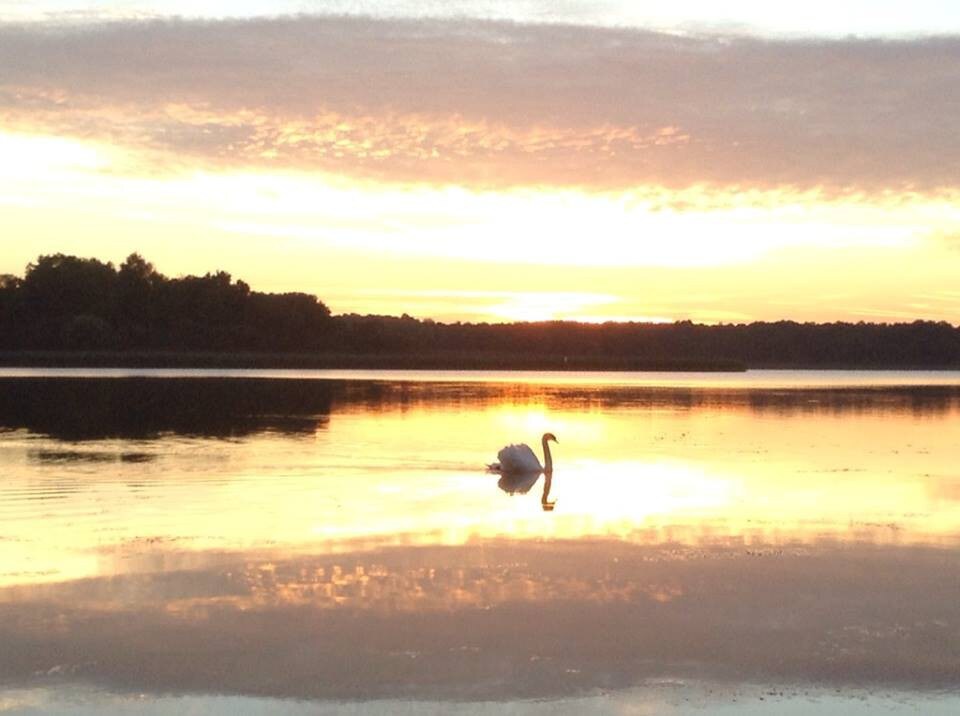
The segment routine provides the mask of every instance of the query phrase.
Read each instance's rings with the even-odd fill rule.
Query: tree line
[[[119,267],[94,259],[57,254],[41,256],[27,266],[24,277],[0,276],[0,348],[8,350],[127,349],[169,350],[315,350],[324,348],[330,328],[330,311],[317,297],[303,293],[270,294],[252,291],[246,283],[222,272],[168,279],[137,253],[129,256]]]
[[[445,356],[443,367],[638,367],[661,364],[717,365],[727,363],[755,367],[960,367],[960,329],[946,322],[918,321],[907,323],[800,323],[789,321],[702,325],[686,321],[669,324],[620,323],[586,324],[560,321],[502,324],[474,323],[443,323],[403,316],[334,315],[318,297],[303,293],[261,293],[224,272],[168,279],[137,253],[117,267],[99,260],[56,254],[42,256],[28,265],[23,277],[0,276],[0,351],[185,351],[319,354],[349,356],[382,356],[404,368],[403,356]]]

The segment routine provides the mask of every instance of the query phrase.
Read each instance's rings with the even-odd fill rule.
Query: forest
[[[960,328],[948,323],[916,320],[908,323],[799,323],[792,321],[705,325],[683,321],[671,324],[621,323],[589,324],[558,321],[502,324],[478,323],[443,323],[401,315],[333,315],[320,298],[306,293],[262,293],[222,271],[201,276],[166,277],[136,253],[117,266],[96,259],[57,254],[41,256],[27,266],[24,276],[0,275],[0,361],[10,364],[90,362],[126,364],[253,366],[597,369],[735,369],[747,367],[869,368],[960,368]]]

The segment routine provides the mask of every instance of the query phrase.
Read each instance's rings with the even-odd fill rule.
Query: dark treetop
[[[136,253],[119,265],[55,253],[29,264],[23,277],[0,275],[0,362],[62,364],[212,365],[368,367],[600,369],[782,367],[913,368],[960,367],[960,329],[945,322],[918,321],[896,324],[852,323],[802,324],[791,321],[743,324],[700,325],[685,321],[672,324],[610,323],[599,325],[564,322],[498,324],[442,323],[408,317],[343,315],[333,317],[324,303],[308,293],[260,293],[224,272],[168,279]]]

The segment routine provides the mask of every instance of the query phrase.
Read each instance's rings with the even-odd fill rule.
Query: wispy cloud
[[[142,161],[165,166],[266,167],[316,171],[382,180],[496,188],[526,185],[576,186],[601,190],[653,185],[820,190],[824,195],[957,189],[960,139],[954,128],[960,94],[960,37],[892,41],[838,40],[772,40],[727,36],[684,37],[647,31],[476,21],[392,20],[334,17],[302,17],[281,19],[124,22],[56,29],[24,25],[0,26],[0,122],[8,129],[105,140],[142,152]]]

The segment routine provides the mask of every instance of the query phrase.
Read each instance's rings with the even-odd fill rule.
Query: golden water
[[[727,684],[775,683],[805,689],[892,688],[908,694],[955,693],[960,675],[960,389],[955,374],[865,374],[767,373],[726,376],[467,375],[426,382],[388,373],[344,380],[302,374],[218,379],[208,373],[125,379],[104,371],[40,382],[36,371],[1,380],[0,431],[0,637],[0,679],[10,694],[95,689],[323,699],[405,698],[470,700],[574,697],[603,689],[648,700],[651,680],[680,679]],[[557,434],[552,481],[501,486],[483,467],[505,443],[526,441],[537,449],[544,431]]]

